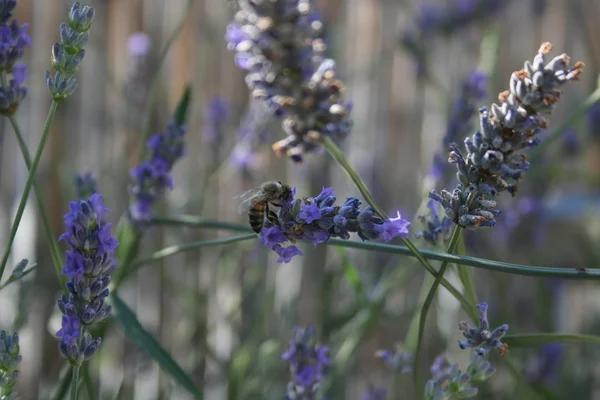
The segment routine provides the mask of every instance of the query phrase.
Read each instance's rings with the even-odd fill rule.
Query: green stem
[[[48,240],[53,262],[57,276],[62,288],[66,282],[66,278],[61,272],[63,266],[63,262],[60,250],[59,250],[56,238],[51,227],[48,215],[38,183],[34,179],[33,186],[34,192],[45,232]],[[25,162],[28,169],[30,170],[32,164],[30,154],[18,123],[12,114],[8,118],[14,131],[16,137]]]
[[[80,366],[73,366],[73,379],[72,377],[70,396],[71,400],[79,400],[78,397],[79,380]]]
[[[94,400],[96,398],[93,386],[93,384],[90,372],[89,363],[87,363],[83,365],[83,378],[84,384],[86,388],[86,391],[90,400]]]
[[[136,271],[143,266],[150,263],[172,256],[179,253],[203,247],[213,246],[238,242],[258,238],[255,233],[231,237],[223,239],[208,240],[199,242],[196,242],[168,247],[153,253],[150,257],[131,263],[126,273],[122,275],[123,279]]]
[[[477,297],[475,285],[473,277],[473,271],[466,266],[462,265],[457,265],[458,275],[460,279],[463,286],[465,295],[469,302],[469,303],[474,305],[479,302]],[[466,252],[464,240],[464,234],[462,234],[459,239],[459,243],[457,249],[458,255],[466,255]]]
[[[143,143],[146,143],[150,135],[152,114],[156,97],[156,92],[158,89],[160,81],[160,75],[168,54],[170,48],[179,34],[183,27],[185,20],[189,13],[193,0],[188,0],[186,7],[182,15],[175,28],[167,40],[164,47],[159,56],[155,74],[154,75],[151,82],[147,97],[147,101],[142,130]],[[139,157],[138,164],[142,162],[146,155],[147,147],[143,146]]]
[[[530,151],[528,158],[532,160],[541,155],[546,148],[571,126],[595,104],[600,101],[600,85],[586,100],[579,104],[577,106],[573,111],[558,127],[553,130],[546,139],[545,139],[537,146]]]
[[[441,281],[450,263],[448,261],[444,261],[441,266],[429,291],[425,300],[420,314],[418,335],[415,353],[415,365],[414,370],[415,382],[418,388],[422,387],[419,378],[419,357],[425,326],[427,315]],[[451,254],[456,250],[461,234],[461,229],[459,226],[455,226],[448,247],[448,253]]]
[[[506,273],[527,276],[568,279],[587,280],[600,280],[600,269],[588,269],[584,271],[578,271],[574,268],[545,267],[521,265],[447,253],[428,250],[419,250],[428,260],[445,261],[450,263]],[[251,232],[250,228],[244,225],[200,218],[194,216],[182,215],[184,216],[160,217],[153,218],[151,223],[162,225],[185,226],[195,228],[209,228],[240,232]],[[336,239],[330,239],[325,245],[346,247],[415,257],[408,247],[389,244]],[[438,276],[436,271],[434,276]]]
[[[67,393],[71,383],[73,376],[73,367],[71,365],[64,376],[61,380],[61,384],[52,398],[52,400],[63,400],[65,397]]]
[[[59,102],[53,100],[51,104],[40,142],[36,151],[27,179],[23,194],[22,194],[15,218],[12,225],[10,235],[0,265],[0,281],[5,270],[12,247],[27,201],[33,182],[35,174],[43,152],[50,130],[51,125]]]

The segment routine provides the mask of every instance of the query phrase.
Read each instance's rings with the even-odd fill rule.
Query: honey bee
[[[273,210],[269,209],[269,205],[281,207],[286,200],[291,196],[292,190],[290,186],[282,183],[281,181],[269,181],[264,183],[259,187],[252,189],[234,197],[244,199],[240,205],[239,212],[248,212],[248,217],[249,223],[254,232],[259,233],[263,229],[265,214],[270,222],[277,224],[278,222],[277,215]]]

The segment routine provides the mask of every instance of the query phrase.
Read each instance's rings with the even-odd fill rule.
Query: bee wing
[[[244,200],[254,196],[255,195],[259,193],[261,188],[260,187],[256,187],[256,188],[251,189],[235,196],[232,198],[236,199],[239,198]]]
[[[241,214],[248,212],[251,205],[252,201],[260,192],[261,187],[257,187],[249,190],[238,195],[233,197],[235,198],[244,200],[240,204],[238,208],[238,213]]]
[[[251,197],[246,199],[241,202],[238,208],[238,213],[241,214],[247,213],[249,210],[253,197]]]

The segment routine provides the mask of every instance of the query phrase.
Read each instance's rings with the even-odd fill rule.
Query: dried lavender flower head
[[[550,115],[561,94],[560,87],[570,81],[577,80],[582,71],[583,63],[577,62],[573,68],[569,67],[570,58],[565,54],[560,55],[545,63],[545,57],[552,49],[551,43],[543,43],[532,62],[526,61],[523,70],[514,72],[511,77],[508,91],[499,94],[500,105],[492,104],[490,113],[485,107],[480,110],[481,130],[465,140],[467,156],[463,156],[456,146],[451,147],[449,162],[456,164],[458,169],[457,176],[461,184],[491,195],[505,190],[515,196],[518,187],[518,183],[523,173],[529,168],[529,164],[523,154],[526,150],[539,144],[540,140],[535,136],[548,124],[546,116]]]
[[[540,140],[536,135],[547,126],[546,116],[550,114],[561,93],[559,89],[563,84],[577,79],[582,72],[584,64],[580,62],[575,63],[574,67],[569,68],[570,58],[565,54],[559,55],[546,64],[545,57],[552,49],[551,43],[543,43],[532,62],[526,61],[523,70],[514,72],[511,77],[508,91],[500,93],[499,98],[501,105],[492,104],[490,113],[486,108],[480,109],[480,129],[472,137],[465,140],[466,156],[463,155],[456,144],[450,144],[449,162],[457,165],[457,177],[460,183],[453,193],[443,190],[438,194],[432,190],[430,197],[442,204],[448,217],[461,227],[472,229],[482,226],[493,226],[495,222],[494,216],[500,214],[495,209],[495,202],[488,200],[483,196],[494,196],[503,191],[516,195],[519,182],[523,174],[530,166],[524,154],[526,150],[539,144]]]
[[[50,72],[46,72],[46,83],[49,90],[54,101],[62,101],[69,97],[75,90],[77,86],[76,80],[74,76],[80,66],[85,54],[84,46],[86,45],[89,39],[89,32],[95,12],[93,8],[88,6],[81,6],[80,2],[75,2],[71,7],[67,17],[67,21],[60,24],[60,34],[61,42],[53,45],[52,49],[51,62],[56,71],[53,77]]]
[[[0,72],[11,75],[7,80],[2,82],[2,86],[0,89],[0,115],[11,115],[16,111],[28,92],[27,87],[23,84],[27,78],[26,69],[26,65],[18,62],[22,59],[25,47],[31,46],[31,40],[27,33],[29,24],[20,25],[17,19],[11,19],[18,2],[13,0],[4,0],[0,2]]]
[[[327,45],[323,35],[324,26],[310,0],[274,0],[270,1],[248,0],[237,0],[240,8],[227,28],[226,37],[229,48],[236,51],[236,64],[242,69],[247,71],[246,81],[254,97],[263,100],[270,108],[273,114],[282,119],[282,126],[288,137],[273,144],[276,154],[289,156],[294,162],[302,162],[304,153],[319,150],[323,135],[339,141],[348,134],[351,127],[349,116],[351,105],[343,98],[344,86],[337,76],[335,61],[325,57]]]

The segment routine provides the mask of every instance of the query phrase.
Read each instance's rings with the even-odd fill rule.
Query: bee
[[[269,181],[264,183],[259,187],[250,190],[234,197],[243,199],[239,209],[240,213],[247,211],[249,223],[254,232],[259,233],[263,229],[265,214],[270,222],[278,225],[278,221],[276,212],[269,208],[269,205],[281,207],[286,200],[291,196],[292,190],[290,186],[282,183],[281,181]]]

